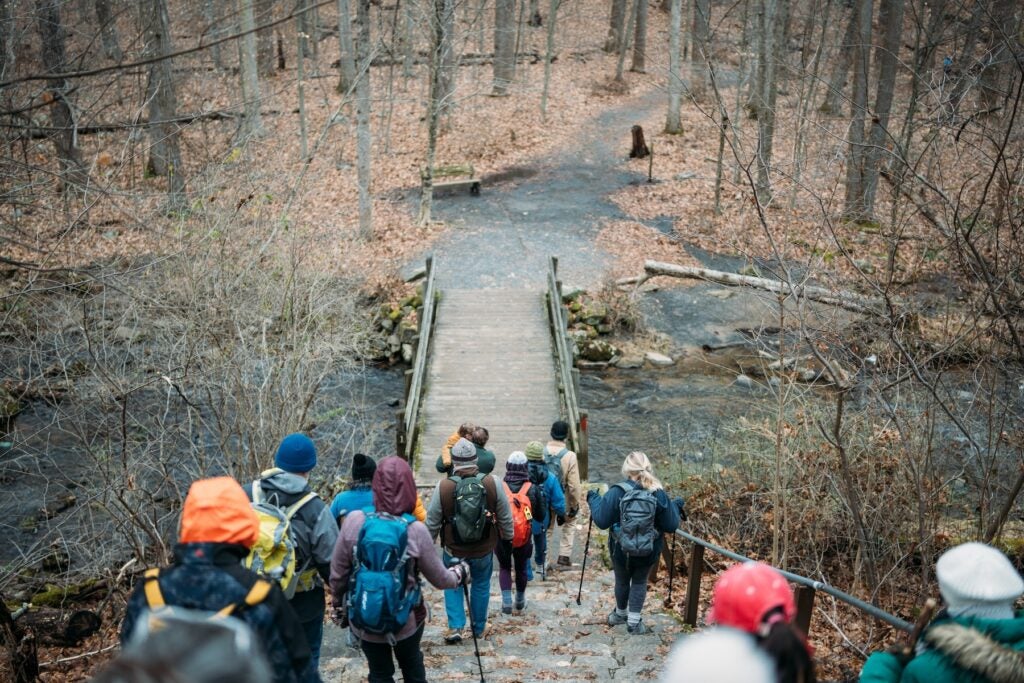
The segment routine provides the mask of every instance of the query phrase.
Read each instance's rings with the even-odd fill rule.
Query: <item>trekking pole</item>
[[[581,605],[581,601],[583,581],[586,567],[592,528],[593,526],[593,516],[591,511],[588,527],[588,529],[585,546],[578,594],[576,600],[577,606]]]
[[[475,653],[478,663],[481,683],[485,683],[484,674],[482,664],[481,656],[478,644],[478,640],[472,613],[468,584],[463,580],[463,588],[470,625],[473,638]]]
[[[672,535],[672,539],[669,566],[669,575],[668,600],[670,607],[672,603],[672,593],[674,574],[676,540],[677,534],[673,530]]]

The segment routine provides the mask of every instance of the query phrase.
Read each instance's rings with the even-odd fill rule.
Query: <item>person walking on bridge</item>
[[[543,454],[545,463],[552,472],[557,473],[558,480],[565,495],[566,507],[564,521],[560,521],[561,534],[556,565],[564,568],[571,567],[576,531],[576,524],[583,496],[577,454],[568,448],[566,443],[569,433],[569,426],[567,422],[560,420],[553,422],[550,431],[551,440],[545,445]],[[554,524],[548,527],[549,536],[553,537]]]
[[[565,520],[566,507],[564,494],[557,477],[550,472],[543,459],[543,445],[538,441],[532,441],[527,445],[525,453],[528,463],[528,478],[541,496],[541,501],[533,515],[532,526],[534,554],[535,563],[542,578],[546,580],[547,532],[556,519]],[[533,571],[528,562],[527,567],[527,580],[533,580]]]
[[[488,429],[465,422],[457,431],[450,436],[435,464],[435,468],[439,473],[452,474],[451,449],[460,438],[464,438],[472,443],[476,447],[478,461],[477,465],[480,472],[486,474],[492,473],[496,463],[496,455],[485,447],[489,439]]]
[[[470,606],[471,624],[477,638],[486,635],[490,585],[493,568],[493,552],[500,538],[512,539],[514,532],[513,519],[504,489],[491,474],[482,474],[478,469],[477,450],[473,443],[462,438],[451,449],[452,475],[439,482],[429,502],[426,524],[433,538],[441,537],[444,561],[448,565],[455,557],[469,564],[471,577]],[[445,641],[450,644],[461,642],[466,619],[463,591],[448,588],[445,592],[445,605],[448,624]]]
[[[675,532],[684,503],[682,498],[669,499],[660,482],[653,474],[650,461],[644,453],[637,451],[627,456],[620,470],[626,480],[613,486],[603,496],[593,489],[588,492],[587,499],[593,522],[599,529],[611,529],[609,544],[615,580],[614,588],[615,608],[608,616],[607,623],[612,626],[626,623],[629,634],[643,634],[650,630],[643,624],[641,615],[646,596],[648,576],[651,568],[660,557],[663,533]]]

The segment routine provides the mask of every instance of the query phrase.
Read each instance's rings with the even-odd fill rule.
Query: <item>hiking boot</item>
[[[650,632],[650,629],[641,620],[634,625],[627,625],[627,632],[632,635],[640,635],[645,634]]]
[[[462,642],[463,638],[462,629],[456,629],[452,628],[447,630],[444,635],[444,640],[446,644],[457,644]]]
[[[487,622],[480,631],[477,635],[477,639],[484,639],[488,638],[491,634],[491,625]]]
[[[628,622],[628,617],[624,615],[620,616],[613,608],[613,611],[608,615],[607,620],[607,624],[611,626],[615,626],[624,624]]]
[[[514,606],[515,612],[521,612],[526,609],[527,601],[525,597],[520,601],[516,601]]]
[[[503,604],[501,609],[502,613],[507,615],[511,615],[513,611],[513,608],[511,604],[507,605]],[[518,607],[515,609],[519,609]]]
[[[571,567],[572,565],[571,559],[567,556],[560,555],[557,559],[557,566],[562,567]]]

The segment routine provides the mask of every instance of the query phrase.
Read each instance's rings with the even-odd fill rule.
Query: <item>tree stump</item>
[[[651,153],[645,141],[643,129],[640,125],[634,125],[631,130],[632,136],[632,147],[630,153],[630,158],[645,158]]]
[[[9,673],[14,683],[32,683],[38,679],[38,663],[35,638],[31,631],[25,632],[14,620],[4,601],[0,595],[0,642],[7,648],[7,665],[10,669]]]

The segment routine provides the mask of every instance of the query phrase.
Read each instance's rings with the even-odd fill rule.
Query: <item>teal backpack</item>
[[[348,613],[350,622],[359,629],[375,634],[390,635],[397,633],[407,623],[410,612],[421,600],[421,587],[418,579],[410,589],[408,578],[413,569],[413,560],[407,553],[407,526],[416,519],[408,514],[397,517],[386,513],[374,512],[367,515],[353,552],[353,571],[350,583]]]

